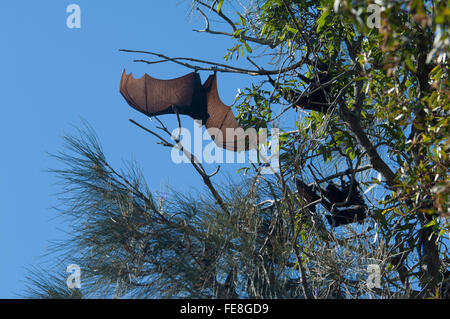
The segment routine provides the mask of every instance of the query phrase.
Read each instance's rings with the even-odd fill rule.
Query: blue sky
[[[188,69],[171,64],[146,65],[132,62],[138,55],[118,52],[120,48],[155,51],[172,56],[183,56],[220,61],[232,43],[226,38],[193,32],[192,28],[203,28],[203,20],[197,16],[191,21],[188,14],[189,1],[145,0],[123,1],[89,0],[71,0],[11,1],[1,0],[0,5],[0,37],[2,41],[2,51],[0,84],[2,95],[1,108],[0,143],[2,150],[0,167],[0,298],[11,298],[24,291],[26,267],[37,266],[42,262],[41,256],[46,253],[51,241],[64,238],[64,227],[52,207],[58,204],[55,193],[59,192],[55,176],[45,171],[60,165],[47,154],[61,150],[62,135],[76,132],[74,127],[81,126],[82,119],[86,120],[97,132],[107,157],[115,167],[122,167],[123,161],[133,158],[141,165],[151,189],[158,191],[168,184],[179,190],[195,188],[201,189],[201,180],[189,164],[175,164],[170,161],[170,150],[155,144],[156,140],[127,121],[129,117],[146,124],[146,118],[128,106],[119,93],[120,76],[124,67],[138,77],[147,72],[157,78],[167,79],[190,73]],[[234,101],[238,87],[243,88],[255,79],[237,75],[219,74],[219,95],[228,106]],[[73,2],[81,7],[81,29],[68,29],[66,8]],[[239,165],[223,165],[223,172],[235,172]],[[188,118],[183,118],[184,127],[193,129],[193,122]],[[175,119],[167,118],[168,126],[175,128]],[[201,76],[204,81],[209,74],[203,71]],[[214,172],[215,165],[207,167]],[[216,182],[224,177],[216,176]]]

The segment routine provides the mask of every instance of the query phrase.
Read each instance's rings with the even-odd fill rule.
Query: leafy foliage
[[[217,204],[216,196],[180,193],[170,189],[163,196],[150,192],[137,166],[133,164],[119,173],[109,165],[91,129],[80,133],[79,137],[66,137],[67,152],[57,155],[66,169],[54,171],[63,181],[66,209],[61,212],[73,222],[72,252],[85,274],[83,296],[128,297],[247,298],[449,298],[449,157],[450,149],[448,79],[449,24],[450,11],[445,1],[434,1],[266,0],[247,1],[241,11],[237,9],[239,2],[216,1],[193,1],[194,6],[208,7],[232,27],[233,33],[213,33],[231,36],[237,43],[226,51],[225,60],[231,62],[246,56],[254,69],[230,68],[225,71],[261,76],[251,87],[242,90],[236,100],[239,120],[243,127],[269,128],[277,126],[283,131],[280,137],[280,172],[270,178],[260,175],[258,168],[245,167],[243,179],[221,186],[220,196],[226,204],[226,214]],[[331,212],[318,202],[313,205],[295,188],[296,179],[318,188],[321,198],[327,184],[341,182],[356,183],[369,216],[365,221],[338,228],[331,227],[324,216]],[[307,82],[316,83],[323,71],[331,77],[326,89],[330,97],[327,110],[323,112],[295,107],[297,95],[311,87]],[[368,265],[381,266],[381,287],[369,288],[366,284]],[[65,290],[51,289],[37,281],[41,297],[68,296]],[[60,248],[67,254],[67,245]]]

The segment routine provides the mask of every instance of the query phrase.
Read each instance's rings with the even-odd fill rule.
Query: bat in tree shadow
[[[327,69],[327,64],[322,62],[317,67],[317,76],[313,78],[309,78],[299,73],[296,75],[308,85],[307,89],[303,92],[299,92],[293,89],[282,89],[279,84],[269,76],[268,77],[269,81],[276,89],[280,91],[282,97],[288,102],[293,104],[293,106],[303,109],[326,113],[330,105],[330,87],[328,82],[332,80],[332,78]]]
[[[245,132],[240,126],[233,113],[231,108],[223,103],[218,94],[216,74],[210,75],[203,85],[198,72],[192,72],[181,77],[167,80],[156,79],[146,74],[137,80],[131,73],[127,75],[124,69],[120,84],[120,92],[129,105],[149,117],[167,114],[176,114],[187,115],[196,120],[200,120],[205,127],[217,146],[232,151],[239,151],[252,149],[264,140],[252,130]]]
[[[353,191],[351,192],[349,200],[344,208],[333,208],[333,204],[342,203],[346,200],[350,190],[349,182],[343,186],[342,190],[332,183],[328,184],[326,189],[322,191],[326,198],[321,198],[316,192],[315,187],[309,185],[298,179],[296,179],[296,184],[299,195],[305,200],[306,204],[310,204],[314,202],[319,202],[332,214],[325,216],[330,226],[335,227],[361,221],[367,218],[366,211],[366,207],[362,198],[358,191],[355,182],[353,185]],[[308,207],[313,212],[315,212],[315,205]]]

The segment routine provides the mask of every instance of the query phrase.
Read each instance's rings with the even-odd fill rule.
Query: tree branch
[[[131,124],[132,123],[161,140],[161,145],[165,146],[178,149],[182,151],[185,156],[189,159],[192,165],[202,178],[204,183],[208,188],[215,199],[217,203],[225,214],[230,215],[230,214],[225,203],[211,182],[210,178],[218,173],[220,167],[212,174],[208,175],[203,167],[196,157],[182,146],[179,139],[179,135],[175,137],[171,133],[161,121],[156,117],[155,117],[157,121],[162,125],[158,128],[170,136],[174,141],[177,144],[175,145],[168,142],[158,134],[148,129],[134,121],[130,119]],[[176,112],[178,119],[181,130],[181,127],[178,113]]]
[[[155,64],[165,62],[172,62],[186,67],[194,70],[213,71],[227,73],[236,73],[245,74],[253,76],[263,75],[278,74],[287,72],[293,70],[302,66],[306,60],[305,56],[298,62],[291,65],[290,66],[275,70],[257,70],[245,69],[231,66],[220,63],[203,60],[192,58],[179,57],[173,58],[161,54],[148,51],[123,49],[118,50],[122,52],[133,53],[139,53],[151,55],[156,56],[163,59],[158,61],[134,60],[134,62],[140,62],[150,64]],[[204,67],[181,61],[188,61],[211,65],[214,67]]]
[[[353,112],[347,109],[344,104],[343,107],[341,107],[344,118],[344,120],[354,134],[357,140],[360,144],[365,150],[374,169],[378,171],[384,178],[388,186],[393,187],[395,180],[395,174],[390,168],[383,160],[378,153],[376,149],[369,139],[366,134],[363,130],[360,124],[359,119]]]
[[[223,35],[235,38],[236,27],[232,23],[233,29],[233,33],[226,32],[220,31],[215,31],[210,29],[210,25],[209,20],[206,14],[202,12],[200,8],[196,8],[203,17],[205,21],[205,27],[203,30],[193,29],[193,31],[198,32],[204,32],[216,35]],[[275,43],[266,39],[260,38],[251,37],[246,35],[239,34],[237,37],[242,40],[250,42],[253,42],[262,45],[266,45],[273,49],[277,46],[277,43]],[[215,9],[213,11],[217,13]]]

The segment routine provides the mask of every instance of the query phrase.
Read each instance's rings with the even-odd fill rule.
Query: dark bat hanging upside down
[[[278,90],[280,90],[282,96],[287,102],[291,103],[296,107],[307,110],[311,110],[319,112],[326,113],[330,104],[330,88],[323,86],[332,79],[326,72],[324,72],[319,74],[318,81],[311,79],[300,74],[297,75],[306,83],[309,84],[308,90],[302,93],[292,89],[286,90],[281,89],[278,83],[276,83],[273,79],[269,77],[269,82]]]
[[[139,79],[135,79],[131,73],[127,75],[124,69],[120,85],[120,91],[123,96],[130,106],[150,117],[160,115],[177,113],[190,116],[195,120],[200,120],[210,134],[217,146],[234,151],[238,151],[251,149],[264,140],[255,134],[246,135],[234,116],[231,108],[222,103],[218,94],[216,74],[210,75],[202,86],[199,73],[193,72],[178,78],[167,80],[156,79],[146,74]]]
[[[350,185],[346,184],[341,191],[333,184],[329,184],[326,189],[321,191],[329,201],[319,196],[313,187],[306,184],[302,181],[296,178],[296,184],[299,195],[305,200],[306,204],[310,204],[314,202],[319,202],[332,214],[325,216],[330,226],[335,227],[361,221],[367,218],[365,204],[354,183],[353,186],[353,190],[349,200],[345,208],[335,208],[333,211],[333,204],[340,203],[345,201],[350,191]],[[309,207],[312,212],[316,212],[314,205]]]

